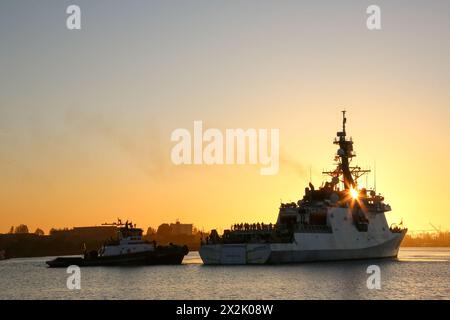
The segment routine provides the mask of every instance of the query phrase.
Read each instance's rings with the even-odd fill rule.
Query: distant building
[[[178,221],[174,224],[170,224],[171,231],[172,235],[186,235],[191,236],[193,233],[193,224],[183,224]]]
[[[114,226],[91,226],[87,227],[75,227],[72,229],[68,229],[56,230],[54,229],[50,231],[50,235],[57,236],[67,236],[89,238],[105,238],[114,237],[117,233],[117,228]]]

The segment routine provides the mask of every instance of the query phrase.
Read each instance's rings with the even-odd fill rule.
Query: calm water
[[[203,266],[197,252],[192,252],[185,258],[183,265],[175,266],[119,267],[87,267],[81,269],[81,290],[68,290],[66,286],[67,275],[65,269],[48,269],[44,262],[49,258],[29,258],[0,261],[0,299],[378,299],[450,299],[450,248],[405,248],[400,251],[398,260],[386,260],[315,263],[275,266]],[[367,276],[366,267],[376,263],[381,269],[381,290],[368,290],[366,284]]]

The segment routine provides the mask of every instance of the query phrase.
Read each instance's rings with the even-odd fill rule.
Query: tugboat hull
[[[136,265],[174,265],[181,264],[185,255],[189,252],[188,247],[185,246],[181,247],[171,247],[149,252],[127,254],[112,256],[90,258],[76,257],[59,257],[53,260],[46,262],[49,267],[55,268],[60,267],[60,268],[67,267],[71,265],[76,265],[81,267],[90,266],[113,266]]]

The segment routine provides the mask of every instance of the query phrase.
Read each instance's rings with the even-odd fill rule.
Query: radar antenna
[[[321,173],[327,174],[333,177],[339,178],[342,174],[343,178],[342,181],[346,190],[351,188],[356,189],[357,185],[357,179],[366,173],[370,172],[370,170],[364,170],[357,166],[351,167],[350,164],[352,158],[356,156],[353,150],[353,142],[351,138],[349,139],[346,138],[346,123],[347,119],[345,110],[342,111],[343,120],[342,118],[342,131],[337,132],[337,136],[333,143],[340,146],[339,147],[336,158],[337,165],[336,169],[332,171],[325,171]]]

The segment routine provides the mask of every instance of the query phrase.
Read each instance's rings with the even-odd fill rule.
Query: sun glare
[[[358,197],[358,191],[355,189],[351,188],[350,191],[350,195],[351,195],[353,199],[357,199]]]

